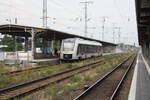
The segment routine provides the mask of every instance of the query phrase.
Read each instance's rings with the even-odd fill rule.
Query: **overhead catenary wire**
[[[119,9],[116,0],[113,0],[114,1],[114,5],[115,5],[116,9],[117,10],[124,23],[124,25],[126,25],[126,26],[124,26],[124,28],[129,29],[131,26],[130,26],[131,18],[130,18],[131,16],[130,16],[131,14],[133,14],[133,11],[135,13],[135,9],[133,10],[131,9],[132,5],[131,4],[133,4],[134,7],[134,4],[132,0],[127,0],[128,3],[128,9],[126,8],[125,9],[122,7],[122,9]],[[127,39],[126,42],[129,42],[129,39],[128,38],[131,38],[129,37],[129,33],[126,33],[126,36],[128,37]],[[124,16],[121,14],[124,13]],[[132,11],[132,13],[131,12]],[[121,12],[123,12],[121,13]],[[132,3],[131,3],[132,2]],[[120,10],[121,10],[121,11]],[[129,14],[130,14],[130,15]],[[126,19],[125,19],[126,18]],[[131,41],[131,40],[130,41]]]
[[[112,0],[114,1],[114,6],[116,9],[120,17],[123,21],[125,24],[126,22],[126,20],[125,22],[124,17],[121,12],[120,9],[119,10],[117,3],[116,5],[116,0]]]
[[[60,0],[58,3],[58,1],[56,2],[55,0],[51,0],[51,3],[54,3],[52,4],[59,5],[57,6],[62,8],[67,12],[71,14],[76,16],[80,16],[80,13],[79,15],[78,11],[73,10],[73,9],[68,8],[61,4],[64,4],[61,2],[60,4]]]
[[[84,4],[85,8],[84,6],[85,13],[84,11],[84,22],[85,20],[84,31],[85,35],[83,36],[86,36],[88,32],[87,33],[88,25],[87,27],[88,17],[88,4],[94,3],[91,1],[87,1],[87,0],[83,2],[79,2],[83,4]]]
[[[10,5],[9,3],[10,8],[14,8],[20,11],[21,12],[26,12],[27,15],[35,16],[36,17],[35,15],[39,15],[40,14],[35,14],[35,12],[33,13],[28,13],[30,12],[21,8],[19,8],[15,6],[13,6],[9,1]],[[59,5],[59,7],[60,7],[66,10],[63,11],[68,12],[73,15],[78,16],[80,15],[78,15],[74,12],[69,9],[70,8],[66,8],[64,7]],[[42,16],[36,16],[40,18]],[[35,3],[34,7],[36,5]],[[37,7],[38,7],[38,6],[37,5]],[[11,12],[12,12],[12,11],[11,10]],[[10,13],[9,12],[9,14],[10,14]]]
[[[61,3],[56,2],[57,1],[51,0],[55,2],[51,2],[52,3],[59,6],[60,7],[66,10],[63,11],[68,12],[73,15],[78,16],[82,16],[80,15],[75,15],[77,14],[77,10],[76,12],[72,10],[69,8],[64,7]],[[31,16],[38,17],[42,17],[40,16],[35,16],[35,13],[28,13],[30,12],[21,8],[19,8],[15,6],[13,6],[9,1],[10,4],[8,5],[12,7],[10,8],[14,8],[20,11],[21,12],[26,12],[26,14]],[[37,4],[33,5],[36,6],[36,5]],[[36,15],[38,15],[37,13]],[[37,7],[38,7],[38,6],[37,5]]]

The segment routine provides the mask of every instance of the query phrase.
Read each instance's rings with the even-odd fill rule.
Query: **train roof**
[[[65,39],[62,41],[72,40],[73,42],[73,40],[79,43],[79,44],[83,44],[94,45],[98,45],[102,46],[102,43],[97,42],[95,41],[85,40],[81,38],[67,38],[69,39]]]

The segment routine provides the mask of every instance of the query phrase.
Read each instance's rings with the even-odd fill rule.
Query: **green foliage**
[[[102,57],[98,58],[95,59],[99,60],[101,59],[104,58],[105,64],[101,65],[100,65],[96,68],[94,68],[83,73],[77,74],[72,77],[69,79],[65,81],[60,83],[60,84],[57,83],[52,85],[46,90],[45,97],[42,97],[43,94],[42,93],[39,99],[44,100],[61,100],[59,99],[65,96],[70,94],[68,93],[72,93],[70,92],[74,90],[80,89],[80,85],[83,84],[81,85],[87,84],[85,83],[99,74],[101,74],[101,72],[105,72],[105,71],[110,69],[111,68],[130,55],[130,53],[124,53],[122,54],[117,54],[109,56],[104,56],[101,58]],[[68,67],[75,65],[73,64],[77,65],[80,63],[68,63],[66,64],[64,64],[58,67],[57,65],[57,67],[55,66],[54,68],[61,68],[61,70],[66,68],[70,68]],[[88,59],[83,62],[88,61],[89,61]],[[46,73],[49,72],[48,70]],[[52,68],[54,67],[50,67]],[[54,69],[53,70],[54,72]]]
[[[73,66],[74,65],[70,63],[65,66],[68,68],[72,68]]]
[[[83,64],[87,64],[88,64],[91,59],[84,60],[84,63],[83,62],[83,61],[72,63],[66,63],[64,64],[51,66],[40,69],[37,71],[32,72],[28,71],[18,75],[12,75],[10,78],[10,75],[5,76],[1,74],[1,73],[8,72],[12,70],[12,67],[7,67],[2,63],[0,63],[0,75],[1,76],[0,79],[0,87],[7,86],[11,84],[18,83],[22,81],[25,81],[39,77],[44,76],[61,71],[66,69],[75,67],[83,65]],[[105,61],[105,64],[101,65],[98,67],[97,67],[95,72],[90,72],[86,74],[81,76],[80,74],[78,77],[78,74],[72,77],[71,80],[74,83],[81,83],[85,81],[87,81],[97,74],[98,74],[110,68],[118,63],[131,54],[133,53],[121,53],[123,54],[118,54],[106,56],[97,57],[95,61],[94,59],[94,63],[96,61],[102,60]],[[77,85],[71,83],[70,88],[72,88],[73,87]],[[20,67],[13,67],[18,69]],[[71,89],[66,89],[66,91],[70,90]],[[21,66],[20,68],[22,68]]]
[[[1,42],[0,44],[5,45],[9,46],[8,47],[1,49],[4,51],[14,51],[15,50],[15,46],[16,45],[18,51],[23,49],[23,45],[21,43],[17,43],[15,44],[15,41],[12,37],[4,36],[4,37]]]
[[[82,77],[79,75],[74,75],[74,76],[70,78],[72,82],[78,82],[82,80]]]

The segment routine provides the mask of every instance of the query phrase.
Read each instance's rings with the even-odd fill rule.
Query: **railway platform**
[[[46,64],[50,65],[54,65],[59,63],[59,58],[53,58],[49,59],[36,59],[31,62],[38,63],[40,65],[48,65]]]
[[[128,100],[150,100],[150,67],[147,62],[143,56],[141,52],[138,54],[138,56],[136,64],[134,73],[132,82],[129,95]]]

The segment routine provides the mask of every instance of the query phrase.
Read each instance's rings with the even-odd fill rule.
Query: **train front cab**
[[[67,39],[69,40],[64,40],[62,43],[61,50],[60,59],[63,60],[73,60],[77,59],[75,55],[76,44],[75,41],[76,43],[75,39]]]

